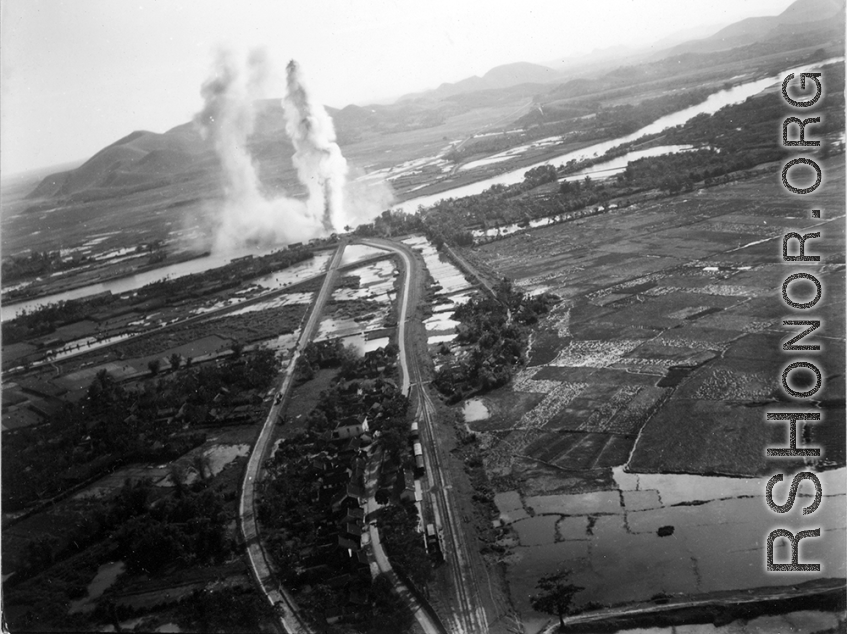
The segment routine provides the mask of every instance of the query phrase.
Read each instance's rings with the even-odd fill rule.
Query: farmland
[[[608,450],[617,453],[614,445],[644,433],[629,464],[642,470],[756,475],[766,470],[761,448],[769,441],[765,426],[742,426],[727,402],[756,408],[775,400],[775,370],[782,357],[780,345],[787,332],[779,323],[785,312],[777,291],[786,273],[780,257],[778,236],[790,230],[820,230],[828,239],[820,245],[822,282],[832,298],[843,296],[843,215],[839,202],[843,194],[842,158],[826,163],[830,175],[827,190],[811,203],[833,211],[814,221],[778,189],[774,174],[629,208],[552,227],[536,229],[463,252],[484,270],[512,278],[521,289],[554,293],[563,300],[541,324],[522,375],[505,392],[546,394],[538,405],[545,413],[519,431],[505,433],[492,428],[505,443],[523,448],[559,468],[580,471],[607,464]],[[739,435],[731,444],[713,436],[713,428],[700,424],[683,425],[671,411],[694,404],[702,410],[696,418],[728,424]],[[837,301],[826,303],[823,318],[831,325],[827,345],[834,359],[843,352],[843,319]],[[502,467],[503,475],[520,472],[528,485],[544,488],[544,468],[511,461]],[[823,424],[816,430],[831,439],[832,459],[843,463],[841,426]],[[833,376],[827,387],[833,399],[843,398],[843,382]],[[674,449],[657,450],[670,438],[674,440]],[[598,444],[591,437],[603,433],[608,442]],[[496,425],[496,414],[487,424]]]
[[[561,563],[586,570],[575,577],[586,590],[576,597],[578,604],[644,600],[661,591],[700,593],[719,587],[703,568],[705,549],[688,547],[685,554],[674,555],[637,584],[618,585],[601,569],[611,543],[617,550],[628,538],[649,557],[657,535],[645,535],[635,522],[666,523],[693,539],[688,521],[669,509],[690,499],[714,500],[697,507],[697,521],[715,532],[722,505],[743,504],[732,490],[761,491],[763,477],[774,467],[765,460],[763,446],[785,444],[785,430],[764,424],[765,408],[781,406],[778,371],[786,361],[781,345],[789,333],[780,320],[790,317],[778,290],[789,269],[781,260],[782,233],[820,231],[825,239],[818,241],[821,264],[815,267],[828,299],[818,313],[827,329],[820,337],[827,354],[819,358],[826,386],[822,422],[809,431],[811,440],[825,447],[820,469],[844,466],[844,379],[837,361],[844,358],[844,195],[843,156],[823,161],[828,186],[800,203],[782,192],[775,164],[749,180],[698,190],[552,226],[530,229],[494,242],[460,250],[461,255],[492,279],[509,278],[524,292],[555,294],[561,301],[538,323],[531,340],[527,362],[509,384],[482,397],[489,416],[467,423],[485,441],[484,464],[493,486],[503,528],[500,540],[517,609],[539,576]],[[770,581],[739,574],[732,582],[750,588]],[[831,485],[833,499],[843,499],[843,486]],[[803,465],[786,459],[779,465],[787,470]],[[686,557],[699,562],[700,572],[690,570]],[[820,220],[810,217],[811,206],[822,209]],[[625,556],[620,565],[644,566]],[[673,503],[671,491],[689,492]],[[830,515],[831,527],[843,522]],[[834,540],[835,554],[844,547]]]

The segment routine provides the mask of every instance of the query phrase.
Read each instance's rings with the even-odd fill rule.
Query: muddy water
[[[474,422],[488,419],[489,415],[489,411],[482,400],[474,398],[465,401],[463,408],[463,414],[465,422]]]
[[[345,275],[359,277],[358,288],[338,288],[333,291],[332,300],[340,302],[344,301],[365,300],[376,303],[380,306],[359,317],[323,316],[314,340],[318,341],[340,337],[344,346],[351,346],[361,355],[389,344],[389,336],[374,337],[369,334],[382,329],[397,295],[393,285],[398,272],[393,260],[382,260],[345,272]],[[353,254],[359,259],[385,254],[384,250],[362,247],[363,250]]]
[[[246,444],[238,444],[234,445],[217,445],[206,451],[204,455],[208,460],[208,466],[214,476],[218,475],[227,465],[238,457],[246,457],[249,451],[250,446]]]
[[[802,519],[800,504],[811,502],[812,488],[800,488],[796,512],[777,517],[764,503],[765,478],[735,478],[664,474],[630,474],[617,467],[613,472],[617,489],[592,493],[522,497],[515,492],[500,493],[495,499],[503,523],[514,528],[518,541],[508,562],[511,594],[532,633],[544,618],[532,611],[527,599],[539,577],[564,569],[573,570],[572,582],[585,588],[577,597],[578,604],[593,601],[605,604],[648,600],[660,593],[693,595],[721,590],[745,590],[759,587],[793,585],[808,580],[800,573],[775,575],[765,571],[766,538],[772,528],[781,527],[794,531],[820,527],[823,536],[802,541],[800,561],[823,562],[823,577],[844,577],[847,548],[843,510],[847,493],[847,469],[819,473],[825,497],[813,517]],[[775,543],[775,562],[787,562],[791,556],[785,539]]]
[[[87,590],[88,594],[85,598],[77,600],[71,602],[69,610],[70,614],[93,611],[95,607],[94,600],[98,598],[110,587],[114,584],[118,576],[124,572],[125,568],[125,564],[121,561],[104,564],[100,566],[97,573],[88,586]]]

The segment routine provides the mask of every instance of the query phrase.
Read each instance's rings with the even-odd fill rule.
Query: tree
[[[148,366],[152,375],[157,375],[161,367],[161,360],[157,358],[149,361]]]
[[[204,453],[196,453],[192,460],[192,464],[198,474],[201,481],[205,483],[210,475],[212,475],[211,463],[208,455]]]
[[[384,574],[380,574],[374,580],[371,587],[372,615],[368,631],[375,633],[387,633],[408,632],[414,619],[412,614],[402,599],[394,593],[392,583]]]
[[[545,576],[538,580],[536,587],[541,593],[530,596],[530,601],[533,608],[538,611],[550,614],[555,614],[559,617],[560,625],[564,627],[563,615],[573,614],[571,607],[573,596],[585,588],[566,583],[567,578],[571,575],[571,571],[563,571],[552,575]]]
[[[383,488],[379,488],[376,492],[374,498],[377,503],[381,505],[389,504],[390,500],[390,493],[387,489]]]
[[[232,346],[232,351],[234,359],[240,358],[244,350],[244,344],[238,341],[235,341]]]
[[[169,362],[172,370],[176,370],[180,367],[182,359],[178,353],[173,353],[169,358]]]
[[[181,498],[186,492],[186,481],[187,471],[185,467],[182,463],[174,462],[169,465],[168,471],[174,486],[177,498]]]
[[[407,576],[417,587],[423,589],[432,577],[432,566],[425,549],[422,535],[418,531],[418,515],[414,504],[403,502],[398,505],[390,505],[381,510],[377,523],[381,538],[385,546],[392,565]]]

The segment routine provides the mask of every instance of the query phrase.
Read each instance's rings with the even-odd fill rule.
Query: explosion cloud
[[[344,187],[347,171],[347,164],[336,141],[333,123],[326,111],[321,105],[313,103],[304,86],[297,61],[291,60],[287,67],[287,95],[283,101],[287,122],[286,128],[296,150],[293,160],[302,183],[307,187],[309,194],[308,210],[312,216],[320,219],[326,230],[339,229],[344,225]]]
[[[270,197],[263,193],[257,171],[247,147],[248,139],[253,132],[256,118],[255,102],[261,97],[270,71],[265,55],[259,51],[250,54],[244,73],[229,52],[222,51],[218,54],[212,75],[201,88],[205,108],[194,118],[202,134],[211,140],[221,164],[224,186],[225,199],[217,221],[213,251],[226,252],[247,244],[270,245],[302,241],[344,230],[347,224],[369,220],[389,204],[390,194],[386,184],[368,185],[347,181],[347,164],[336,141],[333,123],[323,106],[313,102],[305,88],[297,63],[292,60],[287,66],[287,93],[283,101],[287,133],[296,149],[292,159],[300,181],[306,188],[309,197],[304,201],[282,195]]]

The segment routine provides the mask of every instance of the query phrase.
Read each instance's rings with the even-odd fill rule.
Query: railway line
[[[415,351],[414,334],[408,327],[410,306],[415,307],[419,300],[419,289],[416,283],[418,262],[411,248],[400,243],[375,239],[360,240],[369,246],[393,251],[401,257],[406,268],[398,327],[398,339],[403,380],[402,388],[415,408],[425,467],[424,514],[433,520],[445,559],[449,566],[455,600],[453,609],[447,624],[450,631],[459,634],[484,634],[488,629],[486,614],[479,597],[471,564],[463,524],[457,513],[453,497],[453,490],[443,466],[435,436],[435,408],[423,383],[422,373]]]
[[[435,407],[423,385],[422,372],[417,359],[410,315],[420,299],[417,282],[419,264],[411,248],[396,242],[369,238],[360,243],[396,253],[403,260],[404,276],[398,323],[399,360],[402,379],[402,388],[415,408],[424,464],[424,514],[435,527],[444,557],[448,564],[455,599],[449,617],[442,616],[444,623],[410,600],[416,619],[426,634],[484,634],[487,630],[486,613],[479,598],[461,520],[456,511],[451,484],[442,464],[435,435]],[[342,258],[345,242],[341,242],[330,263],[324,283],[312,306],[289,364],[285,371],[276,397],[248,460],[239,501],[239,521],[247,549],[248,559],[253,576],[265,597],[277,611],[283,631],[289,634],[307,634],[313,631],[302,616],[292,596],[275,581],[270,562],[259,537],[256,513],[255,487],[268,451],[273,428],[291,388],[296,364],[301,353],[314,334],[324,306],[331,292],[334,278]],[[376,558],[390,572],[390,565],[377,538],[370,541]],[[402,587],[398,590],[409,599],[408,590]]]

